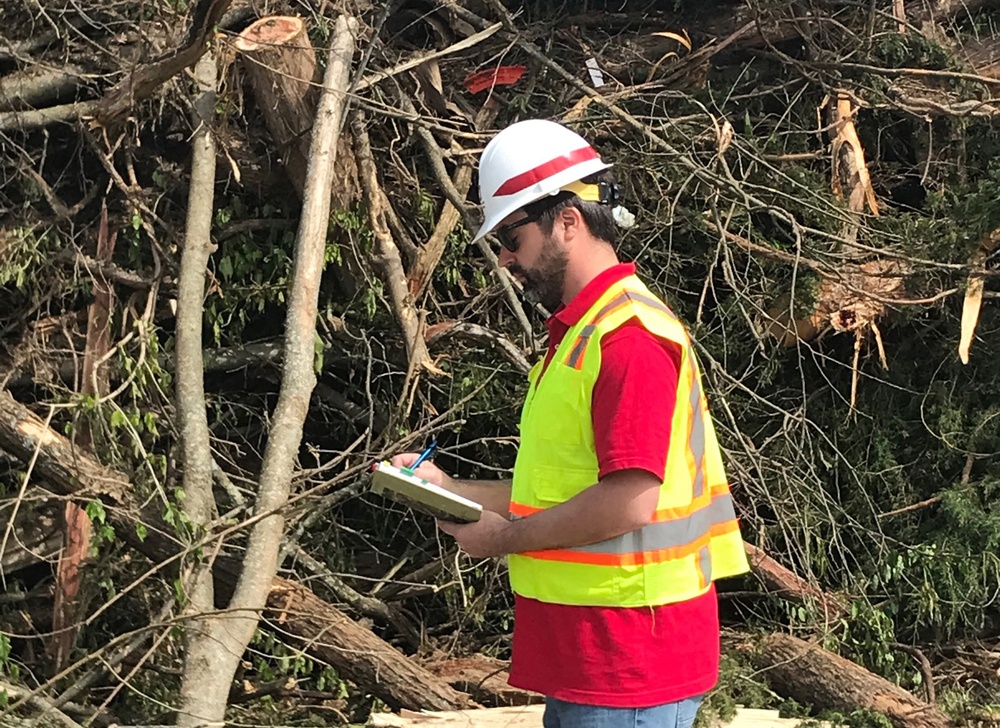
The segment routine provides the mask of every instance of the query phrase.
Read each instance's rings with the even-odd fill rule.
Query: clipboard
[[[460,523],[470,523],[479,521],[482,514],[482,505],[452,493],[424,479],[415,476],[412,471],[406,468],[396,468],[386,461],[377,464],[373,469],[372,492],[388,497],[417,511],[445,521]]]

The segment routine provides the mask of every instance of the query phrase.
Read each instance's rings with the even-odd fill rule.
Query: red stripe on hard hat
[[[505,196],[515,194],[538,182],[548,178],[580,163],[599,158],[598,154],[592,147],[587,146],[551,160],[509,179],[494,193],[495,197]]]

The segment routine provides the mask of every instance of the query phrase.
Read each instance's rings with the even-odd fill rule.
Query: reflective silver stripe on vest
[[[572,351],[566,361],[567,364],[575,369],[585,350],[588,339],[594,332],[598,323],[614,309],[628,300],[630,300],[644,304],[667,315],[672,319],[677,319],[666,305],[654,298],[641,293],[627,290],[617,296],[599,310],[593,319],[593,323],[586,325],[580,333]]]
[[[650,307],[660,311],[668,316],[672,319],[676,320],[676,318],[671,310],[663,303],[654,297],[646,296],[645,294],[632,291],[626,291],[625,296],[635,301],[643,303]]]
[[[701,405],[701,388],[699,378],[692,361],[693,381],[690,388],[689,404],[692,412],[692,420],[689,438],[689,447],[695,462],[695,472],[693,484],[693,494],[696,499],[704,493],[705,483],[704,465],[705,445],[705,426],[704,415]]]
[[[595,323],[600,321],[614,309],[626,300],[630,300],[642,303],[667,315],[672,319],[676,319],[672,311],[663,303],[655,298],[636,291],[625,290],[624,292],[614,298],[599,311],[593,319]]]
[[[642,528],[615,538],[589,545],[576,547],[568,550],[601,554],[625,554],[679,547],[693,542],[708,533],[712,526],[734,520],[736,516],[731,495],[727,494],[717,496],[705,507],[684,518],[652,523]]]
[[[582,356],[589,338],[596,329],[596,325],[588,324],[582,329],[571,353],[567,361],[568,365],[575,368],[577,363]]]
[[[592,322],[596,323],[601,320],[616,307],[626,301],[630,296],[629,292],[625,291],[617,296],[613,299],[601,309],[597,312]]]
[[[712,579],[712,563],[711,552],[708,547],[704,547],[699,550],[698,559],[699,567],[705,584],[707,585]]]

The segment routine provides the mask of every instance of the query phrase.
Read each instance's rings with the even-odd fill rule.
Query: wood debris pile
[[[265,696],[308,716],[364,721],[376,705],[375,725],[464,725],[465,716],[413,712],[475,710],[475,724],[539,715],[539,696],[506,685],[511,607],[503,563],[475,564],[438,538],[431,524],[366,493],[370,463],[440,436],[443,466],[468,477],[504,477],[512,464],[524,374],[545,350],[543,309],[523,303],[490,238],[470,244],[479,220],[475,163],[496,130],[528,116],[557,119],[586,135],[609,160],[636,220],[620,250],[688,322],[703,356],[755,573],[723,597],[726,628],[744,629],[731,652],[781,696],[824,710],[881,712],[898,728],[953,726],[934,691],[945,659],[948,686],[980,696],[926,614],[962,600],[911,594],[910,570],[933,582],[933,555],[955,551],[920,542],[927,510],[950,502],[915,475],[880,489],[861,478],[900,472],[912,450],[856,467],[833,435],[846,409],[879,420],[882,392],[908,391],[909,383],[858,380],[897,375],[913,336],[893,331],[901,317],[937,314],[968,372],[990,349],[992,285],[999,226],[985,173],[948,241],[947,189],[980,173],[961,124],[987,124],[995,113],[995,50],[984,33],[966,49],[966,15],[993,20],[988,3],[899,2],[865,15],[857,3],[817,2],[806,18],[787,3],[654,4],[641,10],[612,3],[569,3],[557,13],[543,4],[469,0],[247,2],[220,0],[146,5],[81,0],[57,9],[31,2],[10,11],[0,49],[0,458],[4,577],[25,587],[1,616],[0,670],[13,654],[32,690],[1,708],[3,717],[55,713],[70,721],[149,717],[182,694],[183,649],[175,629],[194,607],[240,613],[254,640],[223,690],[238,721],[252,722]],[[261,557],[254,506],[263,500],[270,446],[289,441],[274,507],[285,520]],[[191,413],[204,414],[204,519],[191,518]],[[990,481],[988,450],[969,445],[959,493]],[[835,423],[812,421],[808,406],[827,386],[840,394]],[[273,559],[279,566],[248,603],[242,584]],[[178,396],[193,367],[204,388],[199,399]],[[988,671],[992,652],[983,645],[964,658]],[[882,611],[887,599],[900,626],[890,640]],[[195,594],[192,574],[205,568],[213,588]],[[977,616],[967,631],[989,640],[989,618]],[[902,650],[921,665],[907,672],[890,656]],[[279,405],[295,371],[296,404]],[[816,369],[797,363],[799,351],[816,352]],[[926,470],[942,479],[950,451]],[[795,372],[777,385],[769,377],[784,367]],[[890,537],[881,522],[906,523]]]

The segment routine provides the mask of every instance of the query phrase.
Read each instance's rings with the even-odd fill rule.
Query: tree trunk
[[[280,158],[289,179],[301,200],[304,195],[310,150],[311,131],[316,114],[322,75],[316,61],[316,54],[307,34],[304,20],[293,16],[271,16],[260,19],[241,32],[234,44],[244,57],[243,67],[249,80],[257,106],[275,143],[275,155]],[[358,198],[358,181],[349,135],[342,133],[336,142],[337,150],[334,165],[336,182],[332,188],[331,203],[333,210],[346,210]]]
[[[828,594],[785,567],[769,556],[762,550],[744,541],[744,546],[753,572],[761,581],[767,589],[786,599],[804,604],[815,604],[823,613],[826,621],[833,621],[844,617],[847,612],[847,606],[842,599]]]
[[[955,723],[935,706],[927,704],[902,688],[842,657],[790,635],[774,634],[766,637],[758,660],[761,668],[766,670],[771,683],[777,692],[819,709],[847,711],[862,708],[874,710],[887,716],[897,728],[952,728]]]
[[[185,239],[178,282],[176,332],[176,400],[182,448],[184,498],[181,507],[189,520],[196,538],[202,534],[212,519],[214,507],[212,460],[204,390],[204,369],[202,343],[203,306],[206,269],[214,246],[211,241],[216,163],[215,143],[211,129],[216,97],[217,71],[213,51],[208,51],[196,65],[194,75],[197,91],[193,106],[192,124],[196,130],[192,140],[192,165]],[[185,585],[187,600],[183,612],[189,619],[185,625],[185,656],[177,723],[186,726],[219,723],[224,715],[232,676],[215,668],[213,657],[220,646],[213,644],[213,628],[221,618],[212,614],[214,607],[214,590],[210,563],[195,561]]]
[[[398,651],[299,584],[279,578],[274,581],[267,601],[272,627],[291,636],[306,645],[310,653],[330,663],[343,676],[374,691],[379,687],[380,697],[394,709],[409,708],[419,704],[425,709],[439,710],[474,706],[472,699],[434,676],[424,668],[409,660]],[[295,623],[294,635],[290,628]]]
[[[357,20],[341,15],[337,20],[311,140],[302,211],[296,243],[285,333],[282,383],[265,451],[254,510],[256,521],[251,530],[240,575],[227,609],[199,621],[203,632],[189,640],[182,686],[182,705],[178,715],[178,726],[223,725],[232,679],[257,626],[277,570],[280,544],[284,531],[283,509],[287,503],[310,398],[315,385],[314,354],[319,288],[325,260],[326,239],[338,135],[350,76]],[[195,580],[202,609],[210,608],[210,581]]]
[[[341,675],[357,681],[389,705],[414,709],[443,710],[468,706],[469,697],[445,685],[433,675],[304,587],[284,580],[277,580],[270,588],[268,607],[279,613],[275,619],[284,634],[303,643],[308,653],[331,664]],[[184,545],[170,536],[172,529],[161,521],[156,503],[143,512],[125,474],[105,467],[54,430],[46,427],[40,418],[3,391],[0,395],[0,448],[27,464],[38,451],[33,473],[54,492],[83,502],[100,498],[107,506],[108,516],[120,537],[155,564],[162,564],[176,557]],[[218,558],[214,570],[218,597],[234,588],[239,565],[228,558]],[[146,535],[140,540],[136,531],[139,524],[145,525]],[[298,603],[300,612],[287,607]]]

